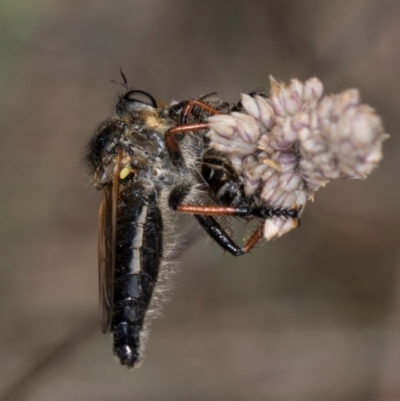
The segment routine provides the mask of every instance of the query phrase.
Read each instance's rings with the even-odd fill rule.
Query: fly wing
[[[105,188],[102,202],[100,207],[99,216],[98,247],[98,261],[99,283],[99,308],[100,326],[103,334],[110,330],[112,318],[114,290],[114,281],[116,254],[117,212],[118,200],[118,189],[121,160],[122,157],[120,153],[114,173],[112,185]]]

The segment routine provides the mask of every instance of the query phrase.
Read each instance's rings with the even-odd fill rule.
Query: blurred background
[[[0,5],[0,168],[1,180],[0,203],[0,400],[134,400],[177,401],[182,400],[381,401],[400,400],[400,235],[399,139],[400,111],[400,0],[201,0],[116,0],[1,0]],[[366,182],[338,181],[321,190],[304,214],[301,228],[238,259],[229,255],[202,237],[181,256],[170,301],[163,308],[163,317],[153,323],[143,368],[130,372],[114,361],[110,337],[101,335],[97,321],[97,214],[101,195],[90,190],[84,182],[81,162],[83,149],[98,123],[109,116],[120,88],[109,81],[118,79],[121,66],[133,87],[148,91],[160,100],[184,99],[215,91],[225,100],[236,101],[241,93],[269,85],[269,73],[281,80],[319,76],[329,94],[355,87],[360,89],[363,101],[376,108],[392,138],[384,144],[384,160]],[[194,220],[184,216],[180,223],[182,233],[190,229]]]

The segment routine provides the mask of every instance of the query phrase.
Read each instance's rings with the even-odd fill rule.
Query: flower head
[[[256,197],[258,202],[274,208],[297,208],[303,211],[307,200],[311,198],[317,190],[336,178],[365,179],[378,164],[382,157],[382,142],[389,137],[384,131],[381,119],[369,105],[361,104],[358,90],[352,89],[336,95],[324,95],[322,83],[316,78],[309,79],[303,83],[296,79],[292,80],[288,86],[279,83],[271,77],[271,89],[269,99],[259,95],[253,97],[245,94],[241,96],[243,112],[233,112],[228,115],[217,115],[209,118],[209,129],[210,146],[229,155],[236,172],[242,180],[246,195]],[[264,235],[267,240],[283,235],[295,226],[292,221],[276,217],[265,220]]]

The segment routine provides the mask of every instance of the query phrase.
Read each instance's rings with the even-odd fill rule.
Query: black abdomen
[[[228,157],[220,152],[210,148],[203,156],[201,174],[211,189],[216,195],[219,200],[225,205],[238,206],[244,201],[243,196],[244,191],[243,186],[238,177]]]
[[[114,353],[119,359],[121,364],[133,367],[140,357],[141,337],[146,312],[149,306],[157,280],[162,254],[162,217],[156,203],[156,195],[152,192],[148,192],[144,187],[136,185],[120,191],[118,203],[117,241],[112,328],[114,339]]]

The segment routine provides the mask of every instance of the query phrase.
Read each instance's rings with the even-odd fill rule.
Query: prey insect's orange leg
[[[188,100],[185,106],[182,111],[180,119],[180,123],[189,121],[188,120],[188,118],[192,112],[194,106],[198,106],[202,111],[205,111],[212,115],[220,114],[219,113],[219,111],[213,107],[199,100],[192,99],[194,100]]]
[[[248,208],[217,206],[203,206],[181,205],[177,205],[175,210],[202,216],[203,218],[206,216],[233,216],[246,217],[250,214]],[[238,256],[249,252],[263,236],[264,228],[264,223],[261,223],[242,248],[237,247],[235,243],[229,244],[227,250],[231,251],[231,247],[236,253],[230,252]],[[214,221],[213,231],[211,231],[211,226],[207,229],[212,236],[217,241],[223,237],[230,238],[223,231],[221,227],[218,227],[217,223]]]
[[[165,135],[165,140],[167,148],[174,160],[179,159],[180,153],[179,146],[176,140],[175,135],[181,133],[192,132],[201,130],[209,128],[207,122],[187,123],[189,117],[193,110],[193,107],[196,106],[212,115],[219,114],[219,111],[213,107],[199,100],[188,100],[183,109],[179,121],[179,125],[168,130]]]
[[[225,206],[202,206],[182,205],[178,205],[176,208],[177,211],[193,214],[198,214],[212,216],[224,216],[233,215],[243,217],[247,217],[249,214],[246,212],[242,212],[242,208],[238,208]]]
[[[180,151],[179,146],[175,138],[175,134],[184,133],[191,131],[197,131],[207,129],[209,123],[203,122],[199,123],[195,123],[182,125],[171,128],[166,132],[165,137],[165,141],[167,148],[173,157],[180,155]]]
[[[261,223],[254,233],[252,235],[246,242],[245,245],[240,249],[244,252],[242,253],[248,253],[257,243],[263,236],[264,230],[264,223]]]

